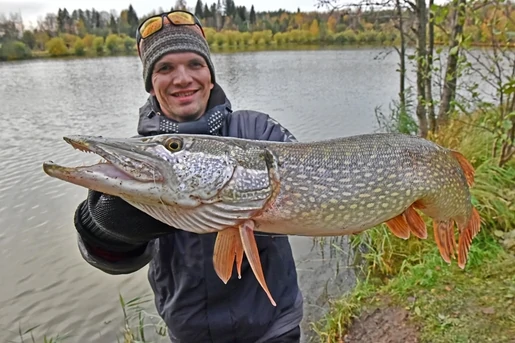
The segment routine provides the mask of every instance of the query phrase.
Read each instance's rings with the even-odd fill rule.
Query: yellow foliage
[[[68,50],[65,43],[63,39],[59,37],[55,37],[51,39],[46,43],[46,48],[50,56],[56,57],[59,56],[63,56],[68,54]]]
[[[121,37],[120,37],[116,34],[111,34],[106,37],[105,45],[109,52],[113,54],[119,52],[123,50],[123,43],[124,43]]]
[[[295,24],[297,28],[301,28],[304,22],[304,18],[302,13],[300,12],[295,14]]]
[[[91,34],[86,34],[82,39],[83,42],[85,47],[89,49],[90,48],[91,48],[93,44],[93,40],[95,39],[95,36]]]
[[[211,45],[212,44],[215,42],[215,37],[216,31],[214,28],[208,27],[204,27],[203,29],[206,36],[207,43]]]
[[[256,31],[252,33],[252,37],[251,40],[252,40],[254,44],[265,45],[269,45],[272,41],[273,35],[271,30],[265,30],[261,31]]]
[[[335,33],[336,31],[336,26],[337,22],[336,18],[332,15],[328,18],[327,25],[327,26],[329,33]]]
[[[364,22],[362,24],[364,29],[367,31],[373,30],[374,25],[372,23],[368,23]]]
[[[312,38],[318,39],[320,36],[320,31],[318,21],[315,19],[314,19],[311,24],[309,30],[311,34]]]

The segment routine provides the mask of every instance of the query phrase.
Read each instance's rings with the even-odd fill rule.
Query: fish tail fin
[[[463,228],[460,227],[460,233],[458,245],[458,264],[460,268],[464,269],[467,259],[471,244],[474,237],[478,234],[480,230],[481,220],[478,211],[473,207],[469,220],[465,227]]]
[[[410,229],[407,223],[403,214],[401,214],[391,219],[386,222],[385,223],[392,233],[396,236],[403,239],[408,239],[410,236]]]
[[[456,160],[457,160],[461,167],[463,171],[469,187],[473,185],[474,181],[475,173],[475,171],[471,163],[459,152],[455,151],[451,151],[451,153]]]
[[[411,206],[407,208],[403,214],[410,229],[413,234],[417,237],[421,239],[426,239],[428,235],[427,232],[426,225],[422,218],[414,208],[423,208],[422,204],[418,202],[414,202]]]
[[[433,223],[435,240],[439,250],[440,254],[445,262],[451,264],[451,258],[455,258],[456,244],[454,233],[454,220],[440,221],[434,220]]]

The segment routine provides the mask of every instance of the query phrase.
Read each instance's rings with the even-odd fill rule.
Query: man
[[[281,343],[299,342],[303,303],[288,237],[258,234],[256,239],[266,280],[277,305],[273,306],[258,283],[246,259],[243,264],[241,280],[235,273],[226,285],[215,274],[212,259],[216,234],[197,235],[163,224],[118,198],[90,190],[86,200],[79,205],[75,217],[75,225],[79,235],[78,243],[81,254],[88,263],[109,274],[123,274],[135,272],[149,263],[149,281],[155,294],[155,306],[167,325],[172,342],[189,343],[217,342],[226,343],[254,342]],[[145,88],[150,94],[148,101],[140,110],[138,133],[145,136],[166,133],[184,133],[218,135],[260,140],[289,141],[294,139],[289,132],[265,114],[252,111],[232,111],[230,103],[220,86],[215,81],[215,70],[211,60],[209,48],[198,20],[189,12],[174,11],[146,19],[138,30],[138,47],[142,63]]]

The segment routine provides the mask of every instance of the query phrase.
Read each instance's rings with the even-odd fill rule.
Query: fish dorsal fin
[[[197,207],[187,208],[162,204],[151,205],[135,202],[131,200],[123,199],[127,202],[156,219],[178,229],[195,233],[201,234],[220,231],[229,227],[237,227],[240,223],[249,218],[258,210],[262,207],[262,203],[250,203],[229,204],[218,202],[219,203],[203,204]]]

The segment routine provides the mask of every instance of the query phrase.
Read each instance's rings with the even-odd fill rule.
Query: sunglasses
[[[164,20],[165,16],[173,25],[181,26],[185,25],[186,26],[194,25],[198,26],[205,39],[205,34],[201,24],[198,18],[193,14],[189,12],[180,10],[175,10],[166,13],[162,13],[148,18],[140,24],[137,30],[136,35],[138,50],[139,53],[139,47],[141,40],[147,38],[160,31],[164,26]]]

